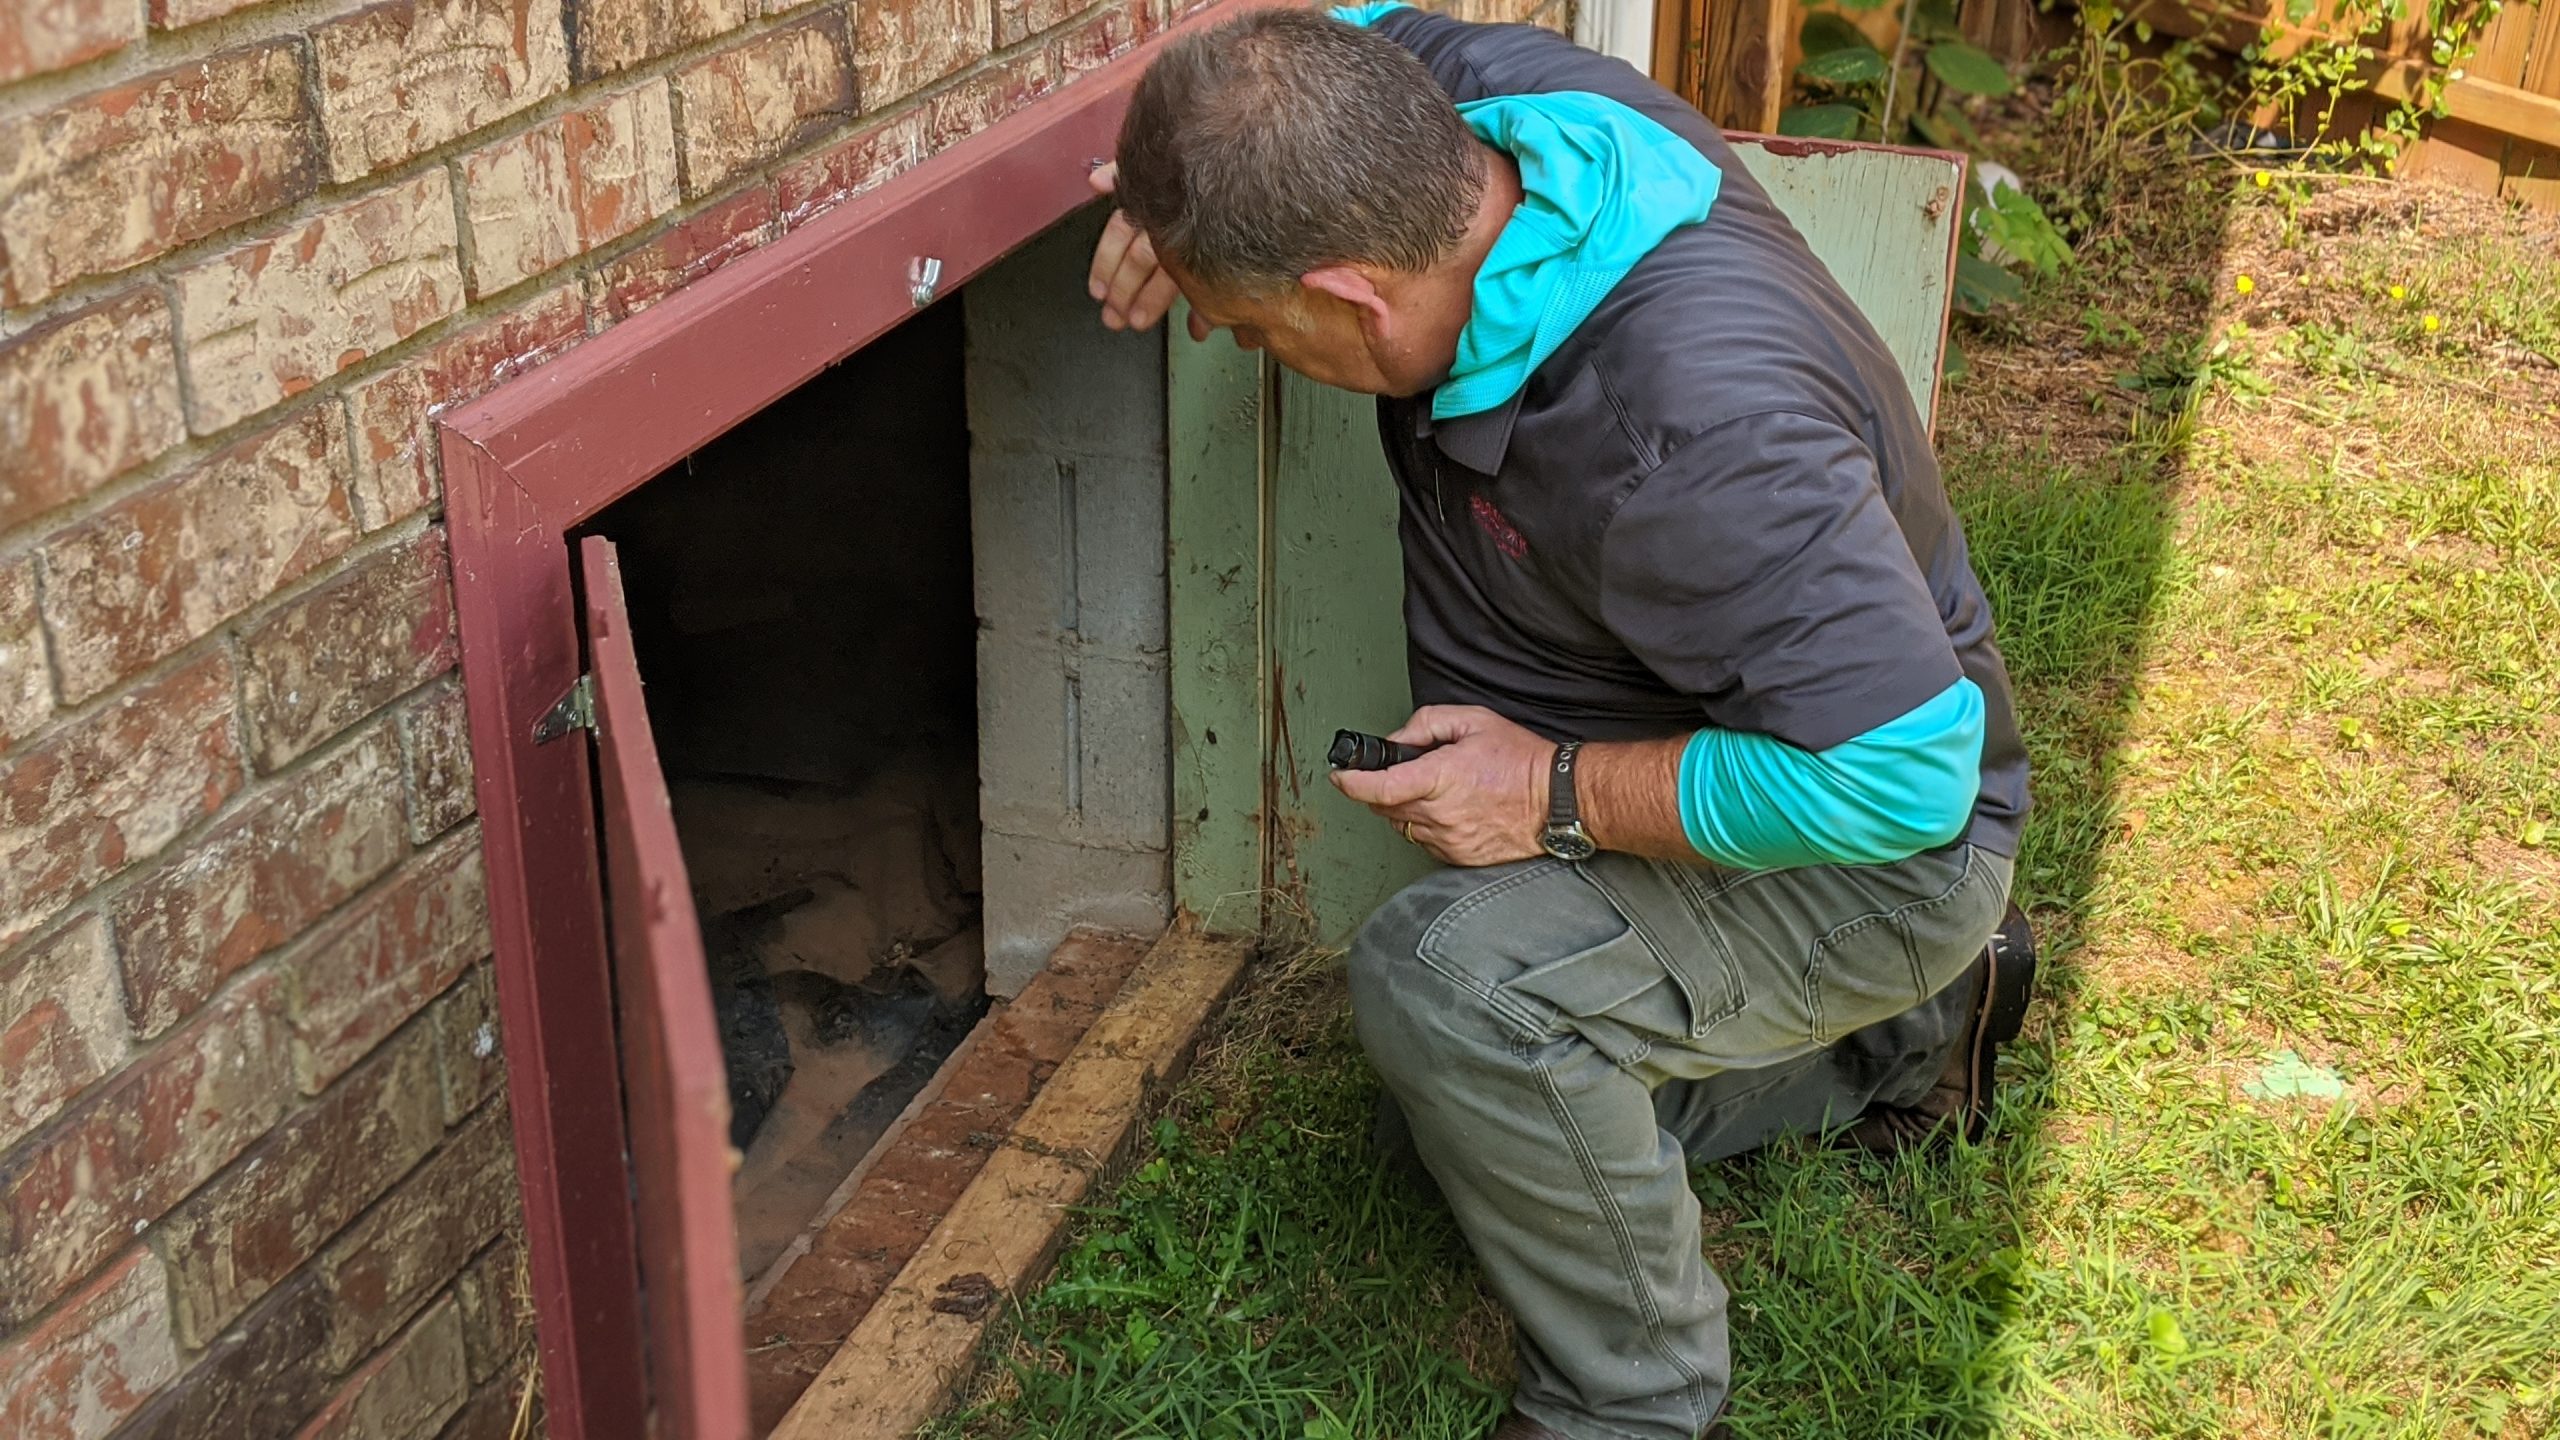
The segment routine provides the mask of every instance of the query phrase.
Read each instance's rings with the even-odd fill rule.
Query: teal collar
[[[1441,421],[1496,410],[1519,393],[1532,372],[1568,338],[1638,261],[1675,230],[1705,220],[1720,188],[1721,172],[1695,148],[1658,123],[1618,102],[1586,91],[1492,97],[1457,107],[1476,138],[1514,157],[1525,193],[1475,278],[1472,315],[1461,333],[1452,372],[1434,394],[1430,414]]]

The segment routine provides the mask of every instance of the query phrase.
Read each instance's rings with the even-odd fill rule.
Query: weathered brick
[[[577,286],[569,286],[537,297],[522,308],[441,342],[418,360],[354,386],[350,392],[358,457],[356,491],[366,529],[377,529],[438,503],[432,417],[440,408],[469,399],[573,345],[585,333],[583,295]]]
[[[281,1029],[272,1018],[274,977],[260,975],[211,1006],[0,1163],[0,1329],[17,1327],[228,1162],[277,1122],[289,1091]]]
[[[405,184],[322,213],[302,225],[237,248],[177,275],[176,290],[192,394],[190,416],[197,433],[212,433],[289,398],[460,309],[465,304],[449,175],[438,167]]]
[[[175,1294],[174,1323],[179,1339],[191,1347],[206,1344],[251,1304],[292,1273],[434,1148],[444,1133],[436,1082],[435,1035],[419,1026],[354,1069],[315,1104],[282,1122],[242,1159],[164,1218],[155,1230]]]
[[[174,29],[198,24],[258,5],[268,3],[272,0],[150,0],[150,23],[157,29]]]
[[[652,80],[473,153],[462,161],[466,209],[474,250],[472,285],[475,296],[493,293],[540,274],[669,212],[677,201],[677,180],[669,92],[663,80]]]
[[[0,83],[64,68],[118,50],[141,36],[140,18],[131,5],[115,0],[25,0],[0,8]]]
[[[590,305],[602,324],[618,323],[681,288],[763,245],[774,234],[775,208],[772,192],[760,185],[716,205],[671,228],[640,247],[599,266],[588,280]]]
[[[923,112],[921,146],[925,154],[936,153],[987,128],[1056,87],[1056,71],[1046,51],[1032,51],[1004,65],[981,72],[929,98]]]
[[[36,596],[33,556],[24,555],[0,563],[0,753],[48,720],[55,707],[53,680],[45,648]]]
[[[785,228],[794,228],[833,207],[870,190],[912,167],[922,157],[923,111],[910,110],[900,116],[819,153],[779,169],[775,176],[777,201]]]
[[[848,63],[842,11],[826,10],[705,59],[675,74],[674,84],[681,115],[681,148],[685,194],[695,197],[717,189],[734,176],[849,121],[855,109],[854,75]]]
[[[117,1432],[114,1440],[283,1440],[295,1430],[327,1397],[332,1373],[328,1365],[336,1296],[317,1272],[305,1272],[252,1310],[242,1323],[224,1334],[126,1428]]]
[[[433,686],[403,709],[397,721],[404,753],[412,841],[422,845],[470,817],[476,810],[465,699],[459,683],[448,679]]]
[[[502,1237],[466,1270],[456,1285],[468,1346],[471,1377],[475,1383],[484,1383],[500,1375],[520,1354],[531,1337],[527,1323],[530,1311],[528,1279],[522,1249],[512,1237]]]
[[[312,117],[304,89],[298,42],[282,40],[218,55],[0,122],[0,282],[0,303],[14,306],[45,298],[83,276],[120,270],[308,195],[319,181]]]
[[[290,1015],[304,1090],[316,1093],[452,983],[470,963],[489,953],[484,877],[475,826],[421,857],[287,957],[283,965],[290,980]]]
[[[116,476],[164,452],[184,438],[168,309],[159,292],[144,290],[83,310],[0,346],[0,531],[6,531],[52,508],[84,496]]]
[[[101,880],[156,854],[187,827],[216,810],[242,783],[242,762],[233,743],[233,676],[227,659],[214,654],[0,761],[0,948],[28,935]]]
[[[329,1366],[338,1370],[369,1353],[454,1276],[498,1232],[518,1204],[506,1107],[495,1103],[479,1113],[441,1149],[325,1252],[318,1265],[335,1301],[333,1332],[327,1346]]]
[[[312,28],[310,38],[318,72],[320,117],[331,179],[348,181],[456,139],[565,89],[569,82],[559,0],[394,0]]]
[[[1046,47],[1059,84],[1069,84],[1128,52],[1154,32],[1154,10],[1149,0],[1127,0],[1071,31],[1052,39]]]
[[[405,851],[398,757],[387,726],[322,762],[296,774],[232,818],[212,835],[117,898],[111,909],[123,955],[125,1005],[138,1032],[153,1035],[195,1010],[228,976],[296,935],[396,863]]]
[[[527,1383],[519,1373],[484,1385],[475,1390],[463,1408],[439,1435],[438,1440],[516,1440],[515,1422],[522,1404],[522,1393]],[[537,1424],[533,1433],[538,1436],[542,1428]]]
[[[575,12],[574,35],[576,73],[581,80],[597,78],[645,60],[731,32],[757,17],[759,0],[570,0]]]
[[[994,0],[997,48],[1008,48],[1025,40],[1053,29],[1074,18],[1088,8],[1087,0]]]
[[[443,1120],[447,1125],[458,1124],[498,1088],[504,1072],[492,973],[487,965],[477,965],[431,1007],[430,1020],[436,1043]]]
[[[435,1305],[412,1327],[351,1377],[337,1396],[303,1430],[297,1440],[428,1440],[463,1407],[469,1395],[461,1317],[454,1302],[448,1299]]]
[[[444,530],[433,526],[414,538],[368,557],[265,618],[241,636],[244,706],[253,758],[263,770],[278,769],[384,704],[453,668],[458,658]]]
[[[113,957],[101,922],[94,916],[79,918],[64,931],[0,963],[0,1149],[6,1149],[51,1116],[80,1091],[124,1063],[131,1046],[117,994]]]
[[[0,1348],[0,1431],[15,1440],[99,1440],[177,1375],[178,1365],[161,1265],[150,1251],[136,1248],[35,1329]]]
[[[879,0],[854,7],[852,35],[854,58],[865,106],[878,110],[964,68],[988,54],[994,23],[991,0]]]
[[[340,406],[325,404],[232,447],[198,468],[134,496],[47,543],[41,551],[47,579],[43,605],[66,699],[77,703],[198,638],[250,605],[344,551],[356,537],[341,473],[347,468],[346,424]]]

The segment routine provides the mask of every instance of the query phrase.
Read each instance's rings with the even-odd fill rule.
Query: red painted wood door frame
[[[1167,37],[1199,29],[1267,0],[1222,0],[1144,46],[483,398],[438,421],[512,1114],[549,1423],[554,1440],[629,1440],[644,1433],[641,1324],[627,1150],[601,895],[589,746],[576,736],[538,744],[533,728],[583,673],[568,537],[601,509],[912,314],[910,267],[922,256],[939,260],[944,294],[1090,200],[1089,166],[1109,156],[1131,88]]]
[[[646,1382],[656,1435],[672,1440],[746,1440],[748,1436],[748,1388],[731,1183],[733,1173],[727,1074],[713,1008],[705,953],[668,792],[645,703],[618,558],[611,540],[590,534],[580,541],[579,577],[584,590],[609,937],[616,994],[644,1314]]]

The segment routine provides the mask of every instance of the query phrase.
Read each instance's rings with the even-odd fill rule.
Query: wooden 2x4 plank
[[[1118,1159],[1151,1104],[1184,1066],[1201,1031],[1240,976],[1250,944],[1177,929],[1160,940],[1045,1086],[1010,1136],[772,1434],[769,1440],[887,1440],[907,1436],[949,1402],[954,1386],[966,1375],[987,1324],[1003,1306],[1044,1274],[1068,1215]]]

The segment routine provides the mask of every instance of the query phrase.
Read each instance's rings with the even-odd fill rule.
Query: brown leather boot
[[[1560,1433],[1528,1417],[1515,1409],[1509,1411],[1486,1440],[1566,1440]],[[1698,1440],[1725,1440],[1729,1433],[1724,1421],[1720,1418],[1710,1423],[1701,1433]]]
[[[1836,1139],[1839,1144],[1885,1155],[1943,1140],[1959,1132],[1977,1144],[1987,1134],[1997,1048],[2018,1035],[2033,988],[2037,960],[2033,933],[2022,910],[2012,903],[1985,951],[1962,983],[1976,988],[1966,1027],[1934,1087],[1911,1106],[1872,1104]]]

